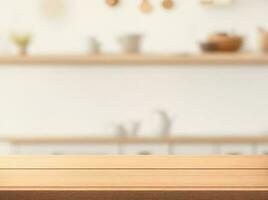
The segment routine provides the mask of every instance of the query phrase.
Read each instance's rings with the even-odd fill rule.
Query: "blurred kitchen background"
[[[268,154],[268,58],[265,54],[268,50],[268,0],[82,0],[0,0],[0,154],[179,154]]]

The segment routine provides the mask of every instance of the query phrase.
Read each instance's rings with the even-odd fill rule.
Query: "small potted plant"
[[[19,50],[20,55],[24,56],[27,55],[28,51],[28,48],[32,40],[32,35],[30,34],[22,34],[12,33],[11,35],[11,39],[18,48]]]

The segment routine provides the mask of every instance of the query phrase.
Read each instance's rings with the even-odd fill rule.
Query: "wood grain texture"
[[[208,190],[215,191],[268,191],[268,157],[264,156],[258,157],[228,156],[214,157],[196,157],[162,156],[48,156],[40,157],[36,156],[32,157],[26,156],[13,156],[9,157],[0,157],[0,191],[43,191],[47,190],[54,191],[67,191],[71,190],[86,191],[158,191],[204,191]]]
[[[54,170],[1,170],[0,173],[1,180],[0,184],[0,188],[11,187],[24,188],[32,188],[36,187],[45,188],[85,188],[89,189],[96,188],[120,188],[124,189],[133,188],[137,189],[164,188],[177,190],[183,188],[211,188],[215,187],[232,189],[237,188],[264,188],[268,187],[267,170],[218,170],[214,169],[206,170],[202,169],[196,170],[182,169],[184,170],[135,170],[127,169],[121,170],[83,170],[79,169],[73,170]]]
[[[230,53],[213,53],[209,54],[203,54],[189,55],[173,54],[169,55],[161,54],[111,54],[89,55],[45,55],[23,56],[0,56],[0,64],[23,65],[25,64],[30,65],[96,65],[123,65],[127,66],[134,65],[164,65],[168,66],[181,65],[195,65],[199,66],[204,64],[208,65],[268,65],[268,56],[264,54],[252,54]]]
[[[180,169],[251,169],[268,169],[268,156],[74,156],[70,155],[58,156],[12,156],[0,156],[0,170],[13,169],[149,169],[165,169],[169,170]]]
[[[234,192],[216,191],[198,191],[194,192],[182,191],[179,192],[175,191],[167,191],[169,192],[161,191],[130,191],[115,191],[117,192],[104,191],[100,192],[96,191],[63,191],[65,192],[57,191],[4,191],[0,193],[0,198],[6,200],[90,200],[128,200],[268,200],[268,192],[252,191],[253,192],[241,191]]]

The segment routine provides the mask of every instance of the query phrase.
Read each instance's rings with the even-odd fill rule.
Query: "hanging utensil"
[[[150,13],[151,12],[153,8],[150,2],[148,1],[150,0],[142,0],[141,4],[140,5],[140,10],[144,13]]]
[[[110,6],[116,6],[119,2],[119,0],[106,0],[106,3]]]
[[[174,6],[174,2],[171,0],[163,0],[162,4],[163,8],[168,9],[172,9]]]

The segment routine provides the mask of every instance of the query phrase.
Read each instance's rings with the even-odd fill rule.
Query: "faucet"
[[[160,116],[160,129],[159,131],[160,135],[165,136],[165,137],[170,136],[172,128],[173,123],[174,121],[170,115],[169,115],[167,111],[163,110],[158,110],[156,111],[159,116]]]

